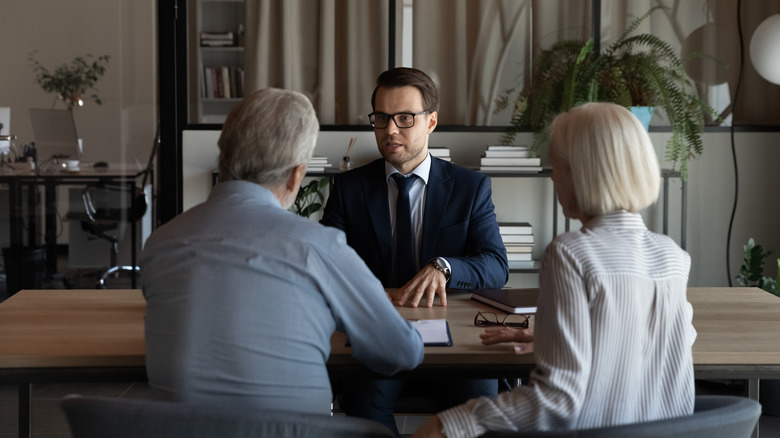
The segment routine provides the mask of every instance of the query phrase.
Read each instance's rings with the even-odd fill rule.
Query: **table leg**
[[[56,185],[47,181],[45,185],[45,241],[46,255],[47,273],[49,277],[57,272],[57,208]]]
[[[748,381],[748,397],[753,400],[759,401],[759,387],[760,379],[756,378],[749,378]],[[759,438],[759,424],[757,423],[752,435],[752,438]]]
[[[13,180],[8,183],[9,191],[9,218],[10,246],[23,246],[24,238],[22,234],[23,226],[23,211],[21,193],[21,185],[17,182]]]
[[[21,438],[31,438],[31,433],[32,394],[32,383],[18,383],[18,436]]]

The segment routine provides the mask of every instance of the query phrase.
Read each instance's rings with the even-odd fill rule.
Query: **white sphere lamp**
[[[753,65],[760,75],[767,80],[775,84],[780,84],[780,14],[776,14],[769,17],[757,27],[751,39],[750,46],[750,54]]]

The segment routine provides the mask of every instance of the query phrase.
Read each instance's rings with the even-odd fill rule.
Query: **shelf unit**
[[[668,235],[669,223],[669,181],[673,178],[679,178],[681,181],[681,189],[682,193],[681,204],[681,230],[680,245],[682,249],[686,249],[687,204],[687,183],[681,176],[679,171],[667,169],[662,169],[661,174],[662,179],[663,197],[662,203],[663,213],[663,233]],[[492,178],[549,178],[552,172],[551,168],[546,168],[539,172],[481,172]],[[558,235],[558,208],[557,195],[553,189],[553,237]],[[540,261],[535,259],[533,267],[513,268],[509,269],[510,273],[537,273],[539,269]],[[567,217],[564,222],[564,231],[570,231],[570,222]]]
[[[188,10],[194,15],[188,21],[196,26],[189,29],[189,53],[194,55],[189,58],[189,87],[190,113],[188,117],[190,123],[207,123],[221,124],[232,107],[241,99],[242,83],[240,84],[244,66],[244,50],[243,31],[245,27],[245,0],[189,0]],[[212,85],[217,86],[221,83],[223,66],[229,83],[233,83],[232,87],[233,93],[239,92],[238,96],[224,97],[207,97],[206,92],[207,79],[205,69],[215,69],[218,75],[217,79],[211,78]],[[201,36],[202,32],[219,34],[232,31],[234,38],[232,45],[220,46],[205,46],[201,44]]]
[[[662,204],[663,212],[663,233],[668,235],[669,201],[669,182],[671,178],[680,178],[682,196],[681,201],[681,238],[680,245],[682,249],[686,249],[687,202],[687,185],[685,180],[681,178],[681,172],[664,168],[661,173],[662,178],[663,196]],[[491,178],[549,178],[552,172],[552,168],[545,168],[540,172],[526,172],[512,171],[500,172],[492,171],[480,172]],[[553,219],[552,228],[553,236],[558,236],[559,220],[557,195],[553,189],[552,206],[553,210],[552,215]],[[533,266],[515,267],[510,267],[509,273],[538,273],[540,265],[540,260],[534,260]],[[327,177],[331,177],[343,171],[336,169],[329,169],[321,172],[307,172],[307,177]],[[212,186],[218,183],[218,173],[215,169],[212,173]],[[570,231],[570,222],[567,217],[564,221],[564,231]]]

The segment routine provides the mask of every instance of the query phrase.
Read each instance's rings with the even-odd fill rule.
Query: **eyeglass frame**
[[[502,326],[512,328],[518,328],[527,329],[530,325],[530,316],[523,314],[506,313],[500,322],[498,315],[493,312],[485,312],[477,311],[473,324],[478,327],[484,328],[485,327],[495,327]],[[521,323],[506,322],[508,317],[513,315],[525,318],[525,321]],[[485,315],[487,314],[492,314],[495,318],[495,322],[490,321]],[[482,317],[483,324],[478,324],[479,317]]]
[[[388,113],[374,111],[374,112],[368,114],[369,122],[373,129],[386,129],[389,125],[391,120],[400,129],[406,129],[414,127],[416,122],[416,116],[431,113],[428,109],[417,113],[403,112],[391,114],[386,114]],[[409,126],[400,126],[397,121],[395,117],[399,115],[405,115],[412,116],[412,124]],[[382,127],[377,127],[372,119],[372,118],[378,115],[383,115],[389,117],[386,125]]]

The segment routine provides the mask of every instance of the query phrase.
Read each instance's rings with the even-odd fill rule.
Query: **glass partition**
[[[659,3],[669,7],[648,19],[639,31],[658,35],[685,55],[700,51],[708,54],[689,63],[687,69],[699,94],[718,110],[730,125],[733,96],[738,75],[739,45],[736,23],[737,0],[689,0],[685,1],[617,0],[327,0],[188,0],[188,123],[193,124],[220,124],[229,110],[244,94],[268,86],[295,89],[311,97],[323,125],[357,129],[366,125],[375,78],[390,65],[417,67],[429,74],[441,89],[440,125],[503,128],[510,124],[515,96],[529,82],[534,56],[560,39],[586,39],[593,34],[592,23],[601,23],[596,35],[603,48],[620,35],[630,21]],[[780,89],[759,78],[746,55],[743,85],[744,97],[737,106],[736,124],[776,124],[775,115],[780,104]],[[744,8],[744,35],[746,52],[753,29],[767,16],[780,9],[780,0],[767,0]],[[653,125],[667,124],[662,118],[655,117]],[[596,21],[592,15],[593,9],[600,10]]]

